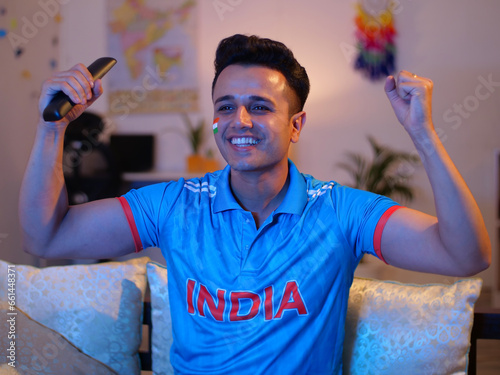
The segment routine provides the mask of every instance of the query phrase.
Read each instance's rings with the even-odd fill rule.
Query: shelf
[[[183,171],[150,171],[148,172],[127,172],[122,174],[122,180],[128,182],[136,182],[140,181],[155,182],[171,181],[180,179],[181,178],[190,179],[188,178],[200,177],[205,174],[201,172],[197,173],[191,173]]]

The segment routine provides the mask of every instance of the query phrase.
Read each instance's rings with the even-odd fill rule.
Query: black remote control
[[[53,97],[51,101],[44,110],[43,117],[45,121],[57,121],[62,119],[73,107],[75,105],[64,92],[61,91]],[[109,57],[103,57],[96,60],[90,65],[87,68],[92,75],[94,80],[102,78],[116,63],[116,59]]]

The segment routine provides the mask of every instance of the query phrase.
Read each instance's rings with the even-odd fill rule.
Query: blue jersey
[[[168,283],[173,329],[173,343],[170,356],[171,362],[177,373],[200,374],[340,374],[346,310],[349,290],[357,264],[364,253],[376,254],[382,228],[380,224],[397,206],[392,200],[371,193],[342,186],[333,181],[323,182],[301,173],[289,162],[290,185],[282,203],[257,230],[251,213],[242,209],[233,196],[229,182],[229,168],[194,179],[157,184],[131,191],[121,198],[139,249],[153,246],[161,248],[168,267]]]

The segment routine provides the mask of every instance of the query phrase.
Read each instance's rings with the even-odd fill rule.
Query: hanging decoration
[[[359,0],[356,5],[357,14],[355,20],[357,29],[356,34],[358,55],[355,61],[355,69],[363,72],[366,76],[372,80],[376,80],[384,78],[394,72],[395,68],[396,49],[394,41],[396,35],[396,31],[394,26],[393,11],[394,4],[392,0]]]

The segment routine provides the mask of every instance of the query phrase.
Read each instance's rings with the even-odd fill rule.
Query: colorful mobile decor
[[[357,14],[355,20],[357,28],[356,33],[358,56],[355,61],[355,69],[361,71],[372,80],[376,80],[384,78],[394,72],[395,68],[396,47],[394,41],[396,35],[396,31],[394,26],[393,13],[394,5],[392,0],[377,1],[361,0],[356,3]]]

